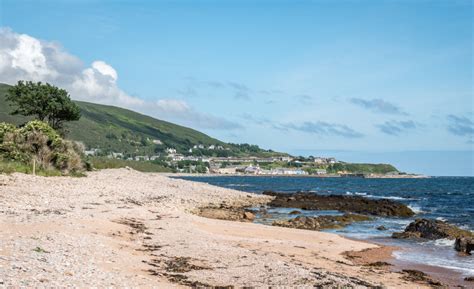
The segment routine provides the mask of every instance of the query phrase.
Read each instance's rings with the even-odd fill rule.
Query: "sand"
[[[384,268],[366,266],[347,257],[345,251],[384,250],[378,258],[370,257],[370,262],[388,258],[391,251],[373,244],[347,239],[334,234],[204,218],[191,213],[197,208],[210,205],[255,206],[269,201],[270,197],[255,195],[194,182],[174,179],[158,174],[147,174],[128,169],[93,171],[83,178],[60,177],[38,177],[22,174],[0,175],[0,286],[50,287],[54,286],[77,287],[103,287],[107,286],[151,288],[177,288],[191,286],[250,286],[257,287],[280,286],[303,287],[322,286],[350,286],[360,288],[381,285],[390,288],[422,288],[426,286],[403,280],[403,275]]]

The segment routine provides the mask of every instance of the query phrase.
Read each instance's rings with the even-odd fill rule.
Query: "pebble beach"
[[[255,206],[269,202],[273,197],[247,193],[190,181],[170,178],[165,175],[138,172],[130,169],[115,169],[91,172],[85,177],[43,177],[20,174],[0,175],[0,287],[105,287],[174,288],[227,286],[265,288],[269,286],[314,287],[345,286],[359,288],[367,288],[381,286],[389,288],[425,288],[427,284],[411,282],[405,274],[387,268],[367,265],[384,259],[390,259],[391,249],[365,242],[352,240],[330,233],[269,226],[247,222],[237,222],[205,218],[193,214],[198,208],[223,205],[236,207]]]

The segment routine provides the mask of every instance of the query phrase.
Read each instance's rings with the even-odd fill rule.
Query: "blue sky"
[[[5,44],[3,50],[9,62],[0,75],[0,81],[9,83],[20,77],[53,82],[69,89],[73,98],[123,106],[198,129],[225,141],[254,143],[266,148],[304,155],[332,155],[348,161],[373,162],[391,162],[404,171],[440,175],[474,175],[473,160],[474,123],[473,82],[473,9],[471,1],[138,1],[42,1],[0,0],[0,24]],[[31,67],[19,60],[31,57],[36,66]]]

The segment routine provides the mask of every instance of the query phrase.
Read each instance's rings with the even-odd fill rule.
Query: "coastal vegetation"
[[[8,123],[0,122],[0,172],[7,172],[18,171],[28,173],[38,173],[44,175],[77,174],[86,169],[86,164],[82,161],[81,154],[82,149],[80,143],[75,142],[63,139],[57,132],[46,123],[38,120],[32,120],[20,128]]]
[[[39,82],[35,83],[30,81],[19,81],[16,85],[9,88],[5,98],[13,109],[10,114],[14,115],[31,116],[38,120],[47,122],[54,130],[61,131],[66,121],[76,121],[80,119],[80,109],[75,103],[71,101],[70,97],[67,91],[46,83],[46,84]]]

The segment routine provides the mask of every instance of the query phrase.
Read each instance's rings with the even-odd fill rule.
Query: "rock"
[[[384,226],[382,224],[380,227],[379,225],[376,229],[381,231],[386,230],[388,229]]]
[[[474,238],[472,237],[462,237],[460,238],[456,238],[455,245],[455,249],[456,251],[464,253],[470,255],[472,250],[474,250]]]
[[[288,214],[290,215],[294,215],[301,214],[301,211],[295,210],[293,211],[292,211]]]
[[[409,217],[414,215],[414,212],[404,204],[392,200],[382,199],[370,199],[359,196],[333,195],[320,195],[312,193],[299,192],[294,194],[278,193],[271,191],[266,191],[262,194],[276,197],[267,205],[275,207],[287,207],[298,208],[306,210],[336,210],[344,212],[350,212],[359,214],[383,216],[390,216]]]
[[[251,221],[253,221],[255,218],[255,214],[251,213],[253,212],[245,211],[243,214],[244,219]]]
[[[290,220],[278,220],[273,222],[272,224],[273,226],[277,226],[293,228],[312,230],[319,230],[321,227],[316,217],[299,216],[295,218]]]
[[[252,212],[246,211],[242,208],[237,208],[231,207],[229,208],[221,206],[220,208],[211,207],[207,207],[201,208],[196,211],[196,214],[203,217],[216,219],[236,221],[247,222],[251,222],[255,219],[255,215]]]
[[[474,276],[468,276],[470,277],[466,277],[465,276],[464,281],[473,282],[474,282]]]
[[[367,216],[362,215],[350,214],[346,214],[341,216],[323,216],[313,217],[299,216],[295,218],[287,220],[277,220],[272,223],[273,226],[279,226],[293,228],[312,230],[319,230],[326,229],[341,228],[346,226],[354,222],[371,220],[371,218]]]
[[[471,237],[474,235],[469,231],[463,230],[453,225],[447,223],[443,221],[427,219],[417,219],[412,222],[405,228],[404,232],[397,232],[392,234],[392,238],[409,239],[415,239],[419,238],[433,240],[446,238],[450,239],[454,239],[464,237]]]

